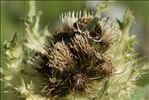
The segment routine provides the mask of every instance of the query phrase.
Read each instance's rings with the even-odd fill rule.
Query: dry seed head
[[[62,42],[58,42],[52,46],[54,47],[49,49],[51,50],[50,51],[48,57],[48,63],[49,67],[53,67],[59,69],[61,71],[63,71],[66,67],[68,65],[72,62],[72,55],[69,50],[67,46],[65,45],[63,41]]]
[[[114,73],[115,69],[110,59],[104,55],[95,51],[94,52],[94,56],[92,57],[95,61],[93,65],[91,66],[95,66],[95,70],[94,74],[97,73],[97,76],[101,78],[112,76]],[[94,67],[93,68],[94,70]]]
[[[80,35],[76,34],[74,38],[72,40],[72,44],[70,44],[70,47],[76,51],[77,52],[85,53],[88,54],[92,53],[93,49],[89,43],[87,38]]]
[[[111,58],[109,58],[104,55],[97,52],[93,53],[95,54],[96,59],[100,62],[99,65],[100,72],[102,73],[103,77],[110,76],[112,76],[115,70],[115,69],[110,59]]]
[[[84,90],[86,88],[87,78],[84,74],[80,73],[77,74],[72,77],[72,79],[75,91],[77,89],[81,90],[79,89],[82,89]]]

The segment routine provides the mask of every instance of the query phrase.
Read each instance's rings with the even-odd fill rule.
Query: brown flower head
[[[72,55],[68,48],[64,43],[65,42],[56,42],[58,43],[54,44],[52,48],[50,48],[48,58],[48,66],[51,67],[58,69],[61,71],[63,71],[72,61]]]
[[[85,54],[83,53],[88,54],[90,55],[93,51],[93,49],[89,43],[87,38],[85,36],[79,35],[76,34],[74,38],[72,39],[72,43],[70,44],[70,48],[74,50],[73,51],[79,54],[80,53]]]
[[[86,75],[85,75],[82,73],[78,73],[72,77],[73,88],[76,90],[83,90],[81,89],[85,90],[87,86],[86,87],[87,79]]]

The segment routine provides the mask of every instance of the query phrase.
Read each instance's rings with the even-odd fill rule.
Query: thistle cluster
[[[50,35],[46,28],[44,31],[39,30],[40,13],[36,14],[35,11],[35,3],[31,0],[28,16],[25,20],[26,32],[25,38],[20,42],[17,38],[17,34],[13,37],[12,41],[5,43],[5,53],[9,59],[8,58],[7,65],[7,69],[3,68],[2,74],[3,80],[7,87],[12,87],[16,91],[24,98],[28,100],[41,100],[58,99],[71,100],[75,99],[80,100],[93,100],[91,99],[100,100],[121,100],[130,99],[132,94],[138,87],[135,83],[137,78],[141,75],[141,68],[135,67],[136,60],[134,60],[136,54],[133,49],[135,42],[135,36],[129,36],[128,34],[131,23],[133,19],[132,13],[127,9],[124,14],[123,21],[118,21],[114,23],[110,21],[110,18],[106,17],[100,17],[98,10],[95,15],[91,14],[92,13],[86,11],[82,12],[69,12],[65,13],[60,16],[60,21],[57,28]]]
[[[99,18],[92,15],[86,12],[85,11],[83,15],[80,11],[79,15],[74,12],[69,12],[61,16],[61,22],[62,28],[58,29],[53,33],[53,37],[52,42],[48,43],[52,45],[50,45],[46,46],[45,49],[46,53],[43,53],[39,51],[35,51],[35,54],[33,60],[32,58],[32,63],[35,69],[37,69],[41,74],[45,76],[47,83],[46,87],[41,91],[47,92],[47,94],[60,95],[63,93],[69,93],[77,90],[89,92],[89,90],[88,83],[95,80],[99,80],[100,81],[106,77],[111,77],[114,73],[114,67],[110,59],[106,56],[105,52],[109,49],[116,37],[117,31],[115,27],[111,22],[109,18]],[[96,47],[92,44],[96,44],[97,47]]]

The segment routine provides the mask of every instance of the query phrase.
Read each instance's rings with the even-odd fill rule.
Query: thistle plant
[[[101,13],[100,4],[95,14],[93,14],[85,10],[85,11],[74,12],[74,11],[67,12],[61,15],[59,24],[57,29],[49,34],[47,27],[43,30],[39,30],[41,24],[39,24],[41,12],[36,12],[35,4],[34,1],[31,1],[29,10],[28,17],[24,19],[25,29],[25,35],[22,40],[18,38],[16,33],[13,38],[9,43],[8,41],[4,43],[5,51],[8,60],[5,62],[7,67],[2,68],[1,72],[2,78],[2,82],[4,82],[5,86],[11,88],[18,93],[18,96],[27,100],[58,100],[60,99],[69,100],[121,100],[130,99],[135,90],[139,88],[136,84],[137,79],[143,74],[143,70],[148,68],[146,66],[139,68],[136,63],[138,59],[136,59],[136,53],[133,48],[136,42],[136,37],[133,35],[129,36],[129,29],[134,19],[133,15],[129,9],[126,10],[122,22],[117,19],[113,22],[107,17],[101,17]]]

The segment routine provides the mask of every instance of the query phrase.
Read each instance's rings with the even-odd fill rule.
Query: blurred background
[[[139,53],[139,57],[144,57],[143,61],[145,62],[149,62],[149,1],[111,1],[110,3],[111,5],[108,11],[103,14],[103,16],[110,16],[113,21],[115,17],[119,19],[120,20],[122,20],[122,17],[126,8],[128,8],[132,11],[134,16],[135,16],[135,20],[131,28],[130,32],[131,34],[135,34],[137,36],[138,42],[134,49]],[[24,24],[22,20],[22,18],[26,17],[28,12],[28,1],[4,1],[2,0],[1,3],[1,39],[0,43],[2,48],[2,43],[6,40],[10,40],[14,34],[14,33],[18,32],[20,35],[25,33],[24,28]],[[73,11],[83,10],[87,8],[95,9],[97,3],[102,3],[102,0],[101,2],[93,1],[37,1],[36,3],[37,11],[41,11],[42,12],[40,24],[42,29],[43,28],[48,25],[49,29],[49,31],[52,31],[53,27],[59,20],[59,16],[63,13],[65,12],[75,10]],[[146,82],[146,81],[149,77],[149,75],[145,77],[143,81],[142,79],[142,88],[145,88]],[[136,92],[142,94],[143,89],[141,89]],[[141,99],[136,99],[136,94],[134,94],[134,100],[139,100]],[[3,59],[4,58],[0,59],[3,60]]]

